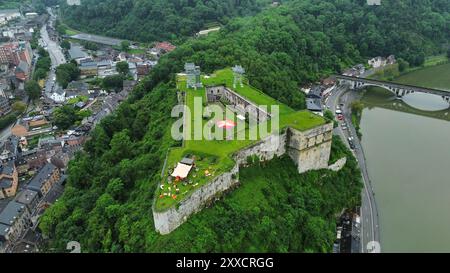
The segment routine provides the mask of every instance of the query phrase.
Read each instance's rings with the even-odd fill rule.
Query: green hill
[[[156,186],[160,180],[161,170],[168,148],[181,146],[170,137],[170,111],[177,101],[175,74],[181,71],[186,61],[191,61],[201,66],[203,71],[209,73],[221,68],[241,64],[246,70],[250,84],[275,99],[296,110],[304,108],[304,98],[299,86],[340,70],[347,65],[365,61],[367,56],[395,54],[416,65],[422,63],[425,56],[441,52],[449,40],[450,2],[446,0],[425,1],[397,0],[383,0],[381,7],[368,7],[365,0],[293,0],[279,8],[266,10],[253,17],[233,19],[219,32],[205,38],[188,40],[171,53],[163,57],[151,73],[133,92],[129,100],[121,105],[117,111],[97,126],[85,148],[70,164],[68,182],[63,197],[46,212],[41,221],[40,228],[50,238],[48,247],[64,251],[68,241],[79,241],[86,252],[202,251],[330,251],[335,213],[346,207],[357,204],[360,197],[359,173],[353,160],[339,173],[321,171],[298,175],[293,173],[294,168],[288,160],[280,159],[244,170],[241,175],[242,186],[211,208],[198,214],[170,235],[160,236],[155,232],[151,212]],[[333,148],[333,159],[345,153],[345,149],[335,141]],[[96,25],[98,18],[89,19],[80,13],[80,22]]]

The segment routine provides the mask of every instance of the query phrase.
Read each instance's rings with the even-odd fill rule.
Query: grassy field
[[[232,158],[232,154],[246,147],[271,134],[272,130],[271,121],[261,123],[260,126],[267,126],[269,129],[266,133],[258,134],[258,128],[249,128],[247,123],[241,125],[244,131],[239,131],[245,133],[245,140],[236,140],[238,130],[233,130],[229,133],[236,137],[235,138],[222,140],[210,140],[206,139],[198,140],[194,140],[194,133],[191,129],[190,124],[200,123],[204,127],[209,124],[212,126],[218,121],[223,119],[222,117],[200,118],[195,119],[193,112],[196,111],[203,112],[204,104],[200,104],[200,109],[194,109],[194,99],[201,98],[203,102],[206,102],[206,95],[205,88],[201,88],[196,90],[186,88],[186,78],[180,77],[177,83],[178,89],[185,92],[185,105],[191,109],[191,123],[186,123],[185,133],[190,135],[190,140],[186,134],[184,138],[183,147],[173,149],[168,153],[167,164],[162,180],[163,188],[159,188],[156,192],[157,196],[156,200],[156,210],[164,210],[174,205],[187,197],[191,194],[198,188],[212,180],[214,178],[228,171],[233,167],[235,163]],[[279,121],[279,128],[281,129],[289,126],[299,130],[307,130],[324,124],[325,120],[321,117],[307,111],[301,111],[297,112],[285,105],[268,96],[259,90],[252,87],[246,82],[243,87],[238,86],[235,91],[241,95],[260,105],[267,105],[270,111],[269,106],[278,105],[280,110]],[[186,156],[195,157],[196,166],[185,181],[177,183],[178,190],[175,190],[174,184],[167,184],[168,178],[179,161]],[[231,69],[227,69],[218,71],[209,77],[202,77],[205,86],[223,84],[232,88],[232,81],[233,77]],[[231,116],[225,117],[240,124],[234,112]],[[250,140],[248,136],[251,133],[257,135],[257,140]],[[226,136],[226,130],[224,130],[222,135]],[[212,133],[216,132],[213,128]]]
[[[136,55],[140,54],[144,54],[146,53],[146,49],[140,48],[136,48],[138,49],[131,49],[127,52],[130,54],[136,54]]]

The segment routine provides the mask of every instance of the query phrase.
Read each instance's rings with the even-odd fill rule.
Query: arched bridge
[[[423,93],[436,95],[441,96],[444,100],[450,104],[450,91],[422,87],[404,84],[390,82],[370,79],[339,75],[336,78],[340,84],[344,83],[349,84],[351,88],[356,89],[372,86],[380,87],[388,90],[395,94],[399,98],[411,93]]]

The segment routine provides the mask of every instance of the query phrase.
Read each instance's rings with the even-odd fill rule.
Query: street
[[[45,93],[48,97],[52,93],[56,84],[56,78],[55,71],[56,67],[62,64],[67,63],[65,57],[58,43],[50,39],[47,29],[47,25],[51,25],[55,18],[51,16],[48,23],[44,25],[41,29],[41,34],[40,45],[44,47],[48,52],[50,56],[52,65],[49,73],[48,78],[45,84]]]
[[[357,136],[356,131],[351,121],[351,102],[357,99],[357,94],[348,90],[348,88],[344,86],[338,86],[328,98],[327,105],[334,114],[339,107],[343,111],[344,121],[347,125],[348,130],[343,131],[342,126],[343,122],[339,122],[339,126],[335,129],[334,133],[340,137],[346,145],[346,146],[350,148],[348,140],[352,136],[355,147],[353,151],[354,155],[358,162],[361,170],[364,186],[362,194],[361,215],[361,252],[369,252],[367,248],[370,242],[380,242],[379,230],[378,213],[373,190],[367,170],[366,162],[363,149]]]

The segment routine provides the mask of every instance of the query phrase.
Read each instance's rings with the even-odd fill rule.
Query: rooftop
[[[4,177],[0,179],[0,189],[6,188],[10,188],[11,187],[13,183],[13,179],[6,177]]]
[[[12,176],[14,172],[14,161],[11,160],[4,163],[0,167],[0,175],[5,175]]]
[[[321,99],[315,98],[307,98],[306,101],[307,109],[311,111],[322,111],[322,108]]]
[[[4,238],[8,232],[9,226],[4,224],[0,223],[0,240],[3,237]]]
[[[100,44],[108,45],[113,46],[119,46],[123,40],[107,37],[96,35],[80,33],[81,34],[78,34],[71,36],[71,38],[79,40],[89,41],[94,42]]]
[[[37,192],[32,190],[27,189],[22,191],[16,196],[15,201],[22,204],[27,205],[28,205],[33,202],[33,201],[37,196],[38,193]]]
[[[27,188],[32,190],[39,191],[41,190],[41,187],[42,185],[54,171],[56,168],[57,167],[50,163],[47,163],[32,180],[28,183]]]
[[[7,225],[12,225],[14,222],[20,215],[24,210],[25,209],[24,205],[19,203],[15,201],[11,201],[0,214],[0,223]]]

